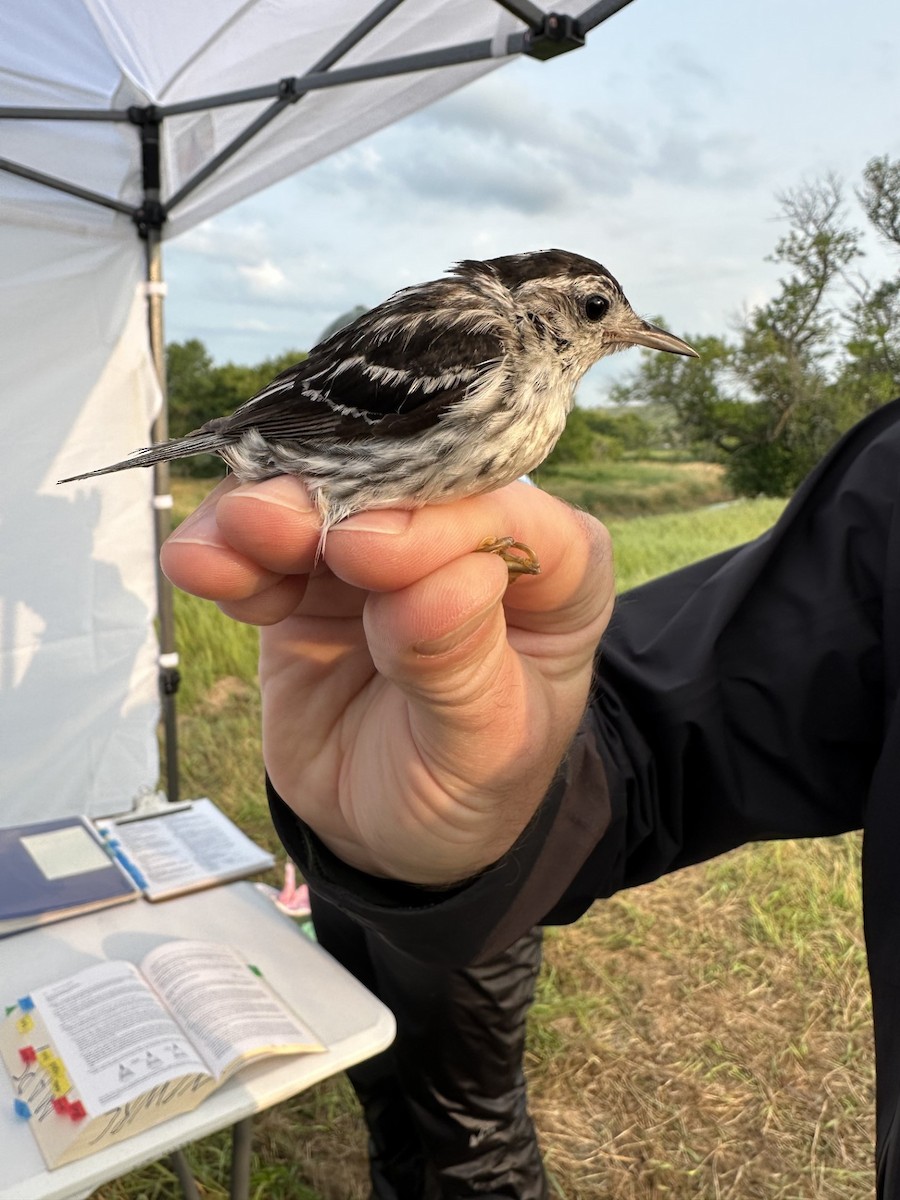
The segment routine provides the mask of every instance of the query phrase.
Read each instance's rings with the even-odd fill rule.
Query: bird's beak
[[[644,320],[638,320],[637,325],[619,333],[621,340],[627,343],[662,351],[693,357],[700,357],[698,353],[686,342],[674,335]]]

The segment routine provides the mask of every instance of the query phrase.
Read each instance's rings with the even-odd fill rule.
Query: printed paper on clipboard
[[[132,874],[135,882],[149,900],[154,901],[246,877],[268,869],[274,865],[274,857],[250,839],[208,799],[204,798],[167,810],[163,808],[147,815],[127,816],[95,821],[95,825],[120,864]]]

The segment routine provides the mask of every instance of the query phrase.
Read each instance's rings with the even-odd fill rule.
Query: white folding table
[[[272,1059],[247,1066],[195,1109],[79,1161],[48,1172],[25,1120],[14,1113],[12,1084],[0,1066],[0,1200],[81,1200],[102,1184],[223,1128],[233,1127],[232,1196],[246,1195],[249,1162],[249,1122],[253,1115],[386,1048],[394,1038],[395,1022],[389,1010],[318,946],[303,935],[252,883],[241,882],[153,904],[141,899],[99,912],[0,939],[0,1001],[7,1002],[103,959],[138,960],[160,943],[181,937],[226,942],[248,958],[309,1026],[328,1049],[322,1053]],[[179,1177],[189,1193],[192,1185],[179,1169]]]

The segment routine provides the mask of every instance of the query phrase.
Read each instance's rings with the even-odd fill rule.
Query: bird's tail
[[[150,467],[160,462],[167,461],[202,453],[213,453],[223,445],[221,437],[211,431],[207,433],[195,433],[135,451],[126,458],[113,464],[81,474],[59,480],[58,485],[82,480],[135,467]]]

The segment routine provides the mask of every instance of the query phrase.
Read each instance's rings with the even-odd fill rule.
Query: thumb
[[[534,722],[523,719],[528,704],[523,677],[523,664],[508,643],[503,600],[509,580],[506,565],[496,556],[472,552],[398,592],[369,594],[363,618],[370,652],[378,673],[395,685],[404,695],[412,734],[431,769],[456,780],[465,775],[468,789],[488,786],[504,775],[510,762],[522,762],[524,738],[534,739]],[[483,737],[488,728],[493,736]]]
[[[368,644],[377,670],[413,696],[422,687],[422,700],[429,699],[432,675],[443,679],[466,674],[491,650],[505,643],[503,601],[508,583],[507,567],[497,556],[472,553],[444,566],[402,589],[392,592],[368,594],[363,617]]]

